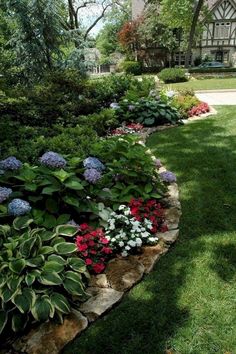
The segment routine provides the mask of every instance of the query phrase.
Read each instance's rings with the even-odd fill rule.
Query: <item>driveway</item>
[[[202,101],[214,106],[219,105],[236,105],[236,90],[232,90],[228,89],[230,90],[216,90],[200,91],[196,91],[196,96]]]

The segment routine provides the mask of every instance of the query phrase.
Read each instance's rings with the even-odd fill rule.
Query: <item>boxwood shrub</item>
[[[188,78],[186,76],[186,70],[179,68],[165,68],[167,69],[163,69],[158,76],[160,80],[164,81],[164,83],[173,83],[184,82],[188,81]]]

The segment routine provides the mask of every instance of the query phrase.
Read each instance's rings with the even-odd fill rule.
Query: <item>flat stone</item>
[[[107,278],[112,288],[118,291],[126,291],[134,285],[139,281],[140,281],[143,275],[145,269],[142,263],[140,263],[137,259],[130,257],[124,258],[116,258],[110,261],[107,266],[106,271]]]
[[[120,301],[124,293],[113,289],[93,287],[91,287],[86,289],[86,292],[91,295],[90,299],[83,303],[80,307],[80,311],[84,314],[85,314],[89,321],[92,322],[94,321],[100,316],[108,310],[112,308],[118,301]]]
[[[175,229],[177,230],[171,230],[164,233],[158,233],[157,236],[158,236],[160,240],[164,241],[166,244],[170,244],[174,243],[177,239],[179,235],[179,229]]]
[[[179,200],[179,191],[177,183],[173,183],[169,185],[167,189],[168,189],[168,194],[170,198],[175,198],[173,199]]]
[[[13,344],[13,348],[18,351],[23,352],[29,354],[57,354],[61,351],[64,346],[72,340],[81,332],[87,327],[88,323],[87,318],[82,315],[79,311],[76,311],[65,318],[62,325],[52,322],[48,322],[43,324],[36,328],[31,330],[27,335],[22,337]]]
[[[147,274],[151,272],[155,264],[159,258],[160,258],[164,251],[165,250],[163,246],[159,244],[152,246],[143,246],[141,249],[141,254],[139,255],[131,256],[138,260],[139,262],[143,264],[144,268],[144,273]]]
[[[179,208],[175,207],[171,207],[171,208],[165,210],[164,214],[165,218],[165,222],[169,230],[173,230],[178,228],[179,224],[180,217],[182,214],[181,210]]]
[[[108,280],[107,279],[106,274],[99,274],[97,275],[92,275],[89,281],[89,282],[88,286],[91,287],[108,288],[109,286]]]
[[[158,169],[158,173],[166,172],[167,171],[165,167],[161,167]]]

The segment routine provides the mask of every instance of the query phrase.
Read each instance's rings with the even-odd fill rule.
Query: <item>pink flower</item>
[[[92,265],[93,261],[89,258],[86,258],[85,261],[86,265]]]

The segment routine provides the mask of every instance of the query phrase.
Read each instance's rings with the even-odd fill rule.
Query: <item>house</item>
[[[227,66],[232,66],[236,67],[236,4],[235,0],[205,0],[210,10],[210,15],[207,19],[204,25],[204,29],[201,37],[192,52],[191,65],[199,57],[205,58],[206,56],[211,60],[223,62]],[[145,2],[142,0],[132,0],[132,16],[133,20],[138,18],[145,10]],[[174,54],[174,59],[175,65],[184,65],[185,57],[184,52],[176,51]]]

